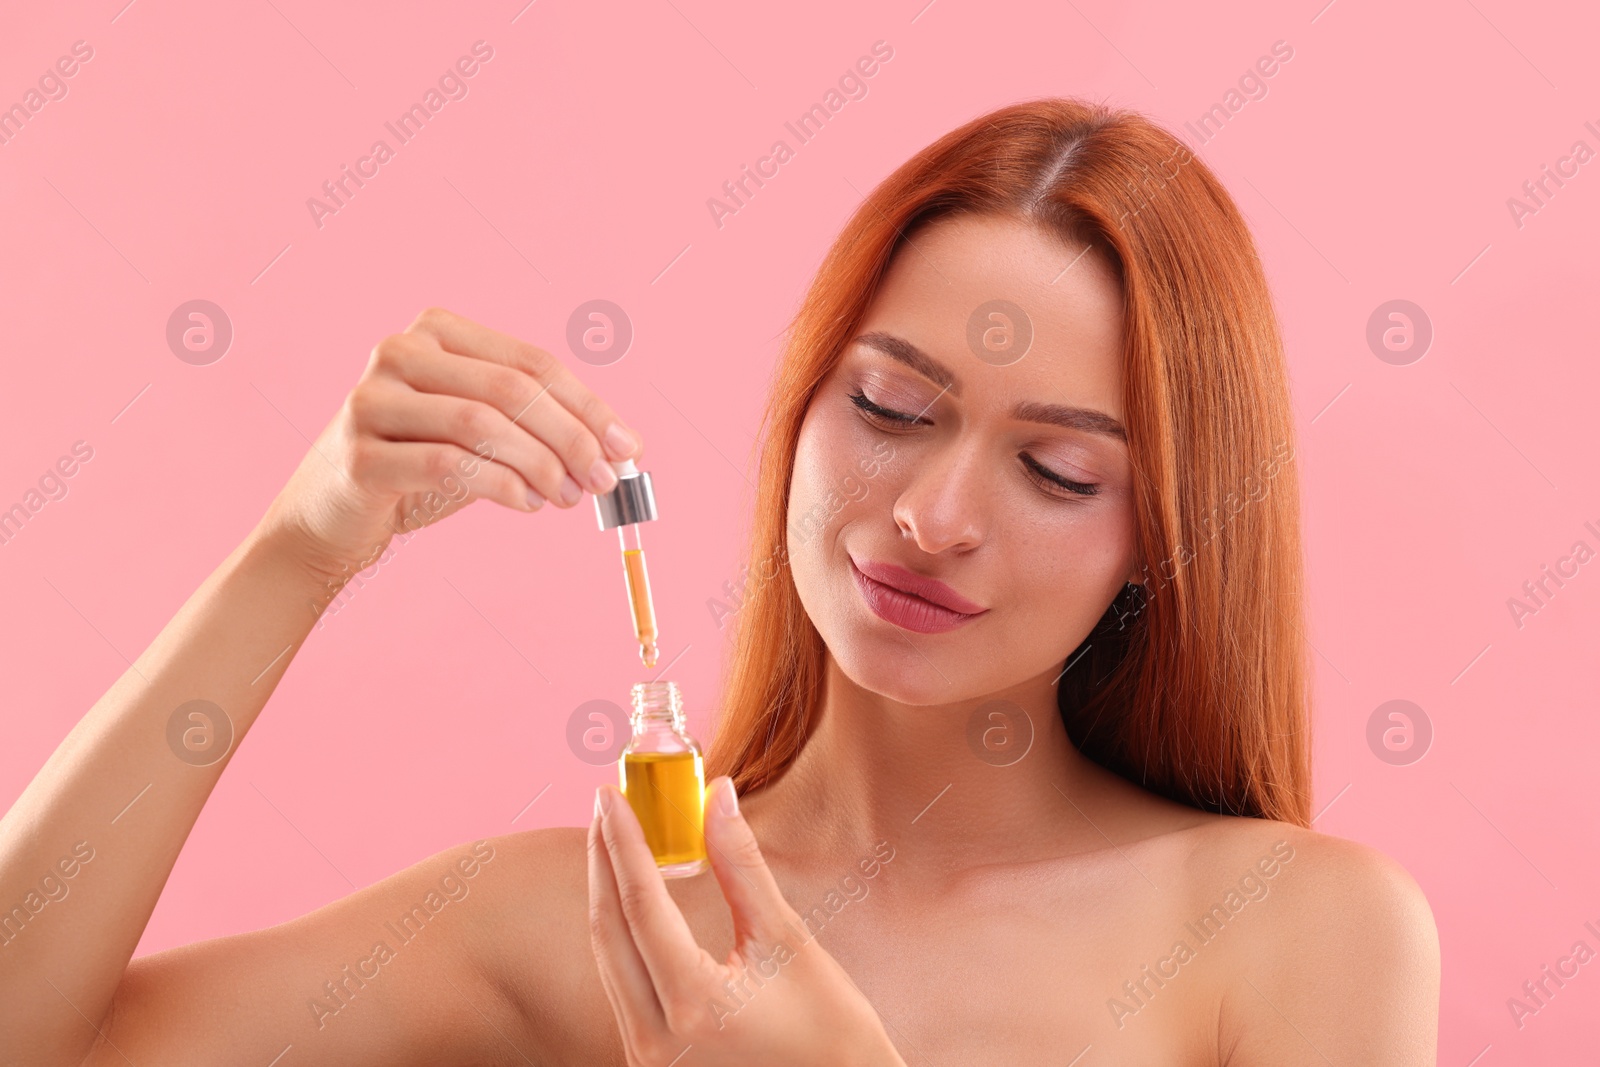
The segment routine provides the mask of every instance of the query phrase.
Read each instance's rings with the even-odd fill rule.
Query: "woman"
[[[0,950],[0,1023],[9,1060],[41,1064],[1022,1064],[1433,1064],[1440,960],[1429,905],[1403,868],[1370,848],[1313,832],[1293,433],[1283,355],[1261,267],[1239,213],[1205,165],[1140,115],[1051,98],[976,118],[919,153],[870,195],[839,236],[797,316],[769,405],[749,569],[731,618],[739,631],[710,759],[707,833],[715,877],[663,882],[620,793],[603,785],[591,827],[537,829],[447,851],[295,921],[129,960],[178,851],[227,760],[175,760],[168,726],[188,700],[213,701],[237,746],[315,620],[305,601],[324,603],[406,523],[436,521],[478,495],[526,511],[610,488],[609,462],[640,455],[641,441],[548,353],[438,309],[377,345],[361,381],[254,530],[66,739],[0,825],[0,903],[25,898],[45,870],[76,879],[71,915],[27,915]],[[473,493],[444,507],[434,489],[461,471]]]

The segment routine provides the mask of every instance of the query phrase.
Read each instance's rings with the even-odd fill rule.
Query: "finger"
[[[532,511],[544,504],[529,497],[529,487],[518,472],[484,457],[488,449],[473,453],[455,444],[423,441],[392,441],[368,437],[359,440],[351,460],[351,475],[358,483],[382,492],[398,494],[433,492],[464,505],[471,498],[485,497],[517,510]],[[430,522],[441,516],[430,516]]]
[[[616,460],[633,457],[638,451],[638,436],[622,423],[612,409],[576,378],[568,368],[547,351],[439,308],[431,308],[424,311],[406,332],[423,332],[435,337],[445,350],[519,369],[549,387],[553,396],[588,428],[596,443],[596,456],[602,451],[609,459]]]
[[[700,948],[680,910],[667,889],[630,802],[615,786],[601,785],[601,793],[609,802],[601,818],[601,828],[609,851],[616,884],[617,901],[653,983],[660,1003],[664,1006],[698,1002],[692,992],[705,977],[701,965],[709,959]]]
[[[641,1033],[654,1032],[664,1025],[664,1014],[647,970],[622,914],[610,856],[602,836],[597,812],[588,834],[589,907],[591,942],[603,984],[618,1020],[624,1042],[630,1051],[637,1048]],[[628,1062],[636,1062],[631,1053]]]
[[[497,409],[479,401],[461,397],[414,391],[399,383],[383,385],[372,384],[352,394],[352,403],[359,405],[357,423],[362,430],[393,441],[431,441],[452,443],[475,451],[516,472],[529,488],[562,507],[571,507],[582,499],[582,489],[571,477],[560,458],[544,442],[514,424]]]
[[[598,493],[607,492],[616,485],[616,474],[589,428],[553,396],[551,386],[518,369],[482,359],[465,358],[442,348],[430,334],[403,334],[380,343],[374,353],[374,366],[379,375],[397,379],[420,393],[453,397],[467,407],[456,416],[465,420],[488,421],[488,411],[502,416],[497,425],[503,433],[515,429],[544,445],[557,456],[577,485]],[[484,410],[472,416],[473,405]],[[470,425],[461,430],[472,432]]]
[[[708,786],[705,825],[707,848],[713,870],[732,914],[736,945],[753,942],[765,952],[776,941],[793,935],[798,926],[799,915],[786,901],[762,855],[753,831],[738,809],[736,792],[730,777],[720,775]]]

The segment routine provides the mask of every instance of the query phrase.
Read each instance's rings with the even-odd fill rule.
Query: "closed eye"
[[[1078,496],[1092,496],[1099,493],[1098,483],[1082,483],[1065,478],[1040,464],[1030,454],[1022,453],[1021,458],[1026,468],[1035,481],[1045,483],[1050,487],[1048,491],[1065,490]],[[850,392],[850,401],[869,418],[881,424],[885,423],[902,428],[924,423],[929,420],[885,408],[873,402],[860,392]]]
[[[863,411],[878,418],[905,425],[909,425],[927,421],[915,416],[911,416],[884,408],[867,399],[863,393],[853,392],[849,394],[852,402]]]
[[[1095,483],[1081,483],[1063,477],[1037,463],[1035,459],[1026,453],[1022,453],[1021,457],[1026,465],[1039,476],[1052,483],[1079,495],[1088,496],[1096,495],[1099,491],[1099,486]]]

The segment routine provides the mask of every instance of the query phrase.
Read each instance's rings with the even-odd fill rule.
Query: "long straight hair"
[[[868,194],[835,241],[795,315],[764,414],[749,555],[706,773],[731,775],[741,793],[775,780],[800,752],[816,719],[827,650],[798,596],[787,562],[787,508],[800,428],[816,389],[843,356],[896,254],[919,228],[943,216],[969,214],[1020,218],[1093,250],[1116,273],[1123,296],[1125,407],[1136,486],[1136,542],[1144,576],[1118,596],[1079,647],[1065,650],[1057,701],[1068,735],[1083,755],[1149,790],[1203,810],[1310,825],[1310,744],[1299,505],[1289,390],[1281,339],[1264,272],[1243,218],[1215,175],[1174,136],[1136,112],[1073,99],[1045,98],[1014,104],[974,119],[920,151]]]

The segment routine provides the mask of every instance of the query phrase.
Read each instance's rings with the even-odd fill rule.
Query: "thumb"
[[[705,825],[707,851],[715,875],[732,912],[736,948],[752,942],[766,955],[776,942],[784,941],[791,951],[797,951],[808,937],[798,915],[784,898],[761,852],[753,831],[739,810],[736,790],[730,776],[718,776],[708,789]]]

